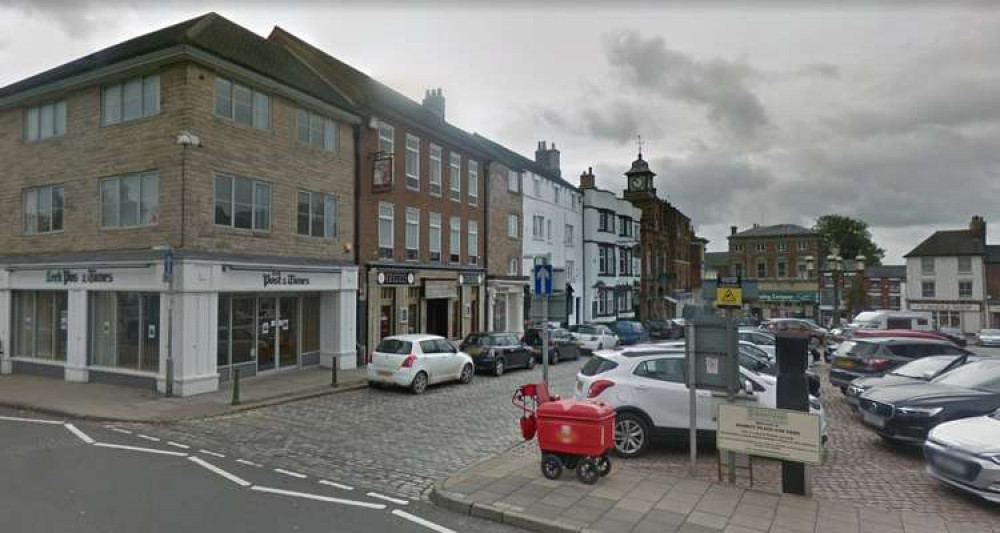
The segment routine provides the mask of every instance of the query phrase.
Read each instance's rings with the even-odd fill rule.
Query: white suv
[[[577,399],[594,398],[614,406],[616,410],[615,441],[616,450],[622,457],[635,457],[641,454],[654,436],[684,438],[690,425],[689,392],[684,383],[686,364],[683,345],[665,343],[613,351],[607,350],[598,353],[585,364],[577,375],[575,394]],[[741,367],[741,384],[745,390],[738,395],[741,401],[755,402],[764,407],[776,407],[776,378],[756,373]],[[716,429],[716,405],[725,398],[714,397],[711,391],[697,390],[696,416],[699,433],[714,433]],[[826,422],[822,404],[814,397],[810,397],[810,411],[821,416],[825,442]]]

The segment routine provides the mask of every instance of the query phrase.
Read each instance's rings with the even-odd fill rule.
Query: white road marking
[[[289,496],[326,502],[372,509],[381,510],[387,509],[384,504],[371,503],[360,501],[336,498],[309,493],[298,492],[254,485],[250,490],[269,493]]]
[[[258,468],[262,466],[262,465],[243,459],[236,459],[236,462],[242,464],[249,466],[258,467]]]
[[[87,444],[94,444],[96,441],[71,423],[65,423],[64,426],[71,432]]]
[[[122,434],[126,434],[131,435],[132,431],[120,428],[112,427],[107,428],[109,429]]]
[[[392,514],[399,517],[420,525],[439,533],[457,533],[452,530],[401,510],[395,509]]]
[[[274,472],[286,475],[300,479],[305,479],[309,476],[303,474],[286,470],[279,468],[274,468]]]
[[[139,447],[124,445],[96,442],[94,445],[98,447],[102,447],[149,453],[166,455],[182,457],[186,457],[188,454],[180,452]]]
[[[203,449],[200,450],[200,452],[205,454],[219,458],[224,458],[227,457],[223,454]]]
[[[161,440],[160,438],[143,434],[138,434],[137,437],[147,440],[155,442],[160,442]]]
[[[325,485],[348,491],[354,490],[354,487],[322,479],[318,483]]]
[[[233,474],[211,464],[196,456],[189,456],[188,459],[212,472],[225,478],[243,487],[251,486],[251,483]]]
[[[14,417],[4,416],[0,416],[0,420],[31,423],[61,425],[65,423],[63,421],[55,420],[50,420],[27,418]]]
[[[184,444],[178,443],[171,441],[167,441],[166,444],[175,447],[183,449],[190,449],[190,446]]]
[[[378,493],[372,492],[368,492],[366,495],[373,498],[379,499],[393,503],[399,505],[406,505],[409,503],[408,500],[400,499],[387,496]]]

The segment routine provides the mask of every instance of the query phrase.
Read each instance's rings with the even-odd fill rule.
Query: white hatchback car
[[[689,392],[684,383],[686,364],[683,344],[677,343],[662,343],[613,351],[607,350],[598,353],[585,364],[577,375],[575,394],[576,399],[594,398],[614,406],[616,410],[615,437],[616,452],[623,457],[637,457],[655,436],[683,438],[687,433],[689,426]],[[746,391],[740,393],[744,400],[756,401],[760,406],[776,408],[776,377],[756,373],[741,367],[741,383]],[[711,391],[697,390],[697,427],[699,432],[714,433],[717,427],[714,409],[716,402]],[[823,407],[818,398],[810,397],[810,411],[821,416],[821,423],[825,442],[826,422]]]
[[[616,334],[606,326],[601,324],[580,324],[570,326],[569,329],[574,339],[580,343],[581,349],[591,352],[599,350],[615,348],[618,344],[619,340]]]
[[[474,361],[468,354],[461,352],[443,337],[423,334],[411,334],[388,337],[382,340],[376,348],[367,370],[367,380],[371,386],[392,385],[409,388],[414,394],[421,394],[429,384],[454,381],[466,384],[471,382],[474,374]]]

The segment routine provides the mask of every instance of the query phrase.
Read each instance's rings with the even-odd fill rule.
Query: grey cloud
[[[662,135],[662,128],[657,123],[647,120],[635,103],[622,99],[606,102],[589,102],[567,112],[563,112],[552,108],[537,107],[526,110],[531,116],[530,120],[514,119],[518,123],[530,122],[545,128],[562,129],[573,135],[614,142],[620,144],[630,141],[640,132],[647,138],[655,138]]]
[[[762,128],[769,124],[769,118],[761,101],[749,86],[749,81],[758,73],[746,63],[717,59],[699,61],[683,53],[668,48],[662,37],[643,38],[637,31],[629,30],[606,34],[604,44],[605,53],[611,66],[625,77],[628,85],[659,93],[668,98],[672,98],[705,107],[710,120],[726,132],[741,137],[752,137]]]
[[[825,78],[830,79],[836,79],[840,77],[840,67],[837,65],[829,63],[814,63],[801,66],[794,73],[801,76]]]
[[[89,37],[97,32],[114,24],[111,20],[98,19],[93,13],[95,7],[100,6],[107,7],[111,4],[119,3],[124,5],[126,2],[117,2],[113,0],[99,3],[91,0],[0,0],[0,7],[8,7],[19,10],[29,16],[35,16],[53,21],[70,37],[76,39]]]

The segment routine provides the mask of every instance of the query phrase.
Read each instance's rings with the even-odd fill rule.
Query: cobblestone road
[[[541,366],[532,371],[512,371],[499,378],[477,375],[471,385],[450,384],[432,388],[419,397],[399,390],[366,389],[264,408],[224,417],[159,426],[142,426],[144,432],[202,447],[224,450],[255,462],[311,473],[350,484],[410,497],[424,496],[434,482],[522,442],[517,424],[519,411],[509,402],[514,389],[521,384],[541,380]],[[570,361],[551,367],[553,390],[564,395],[571,392],[575,374],[582,363]]]

